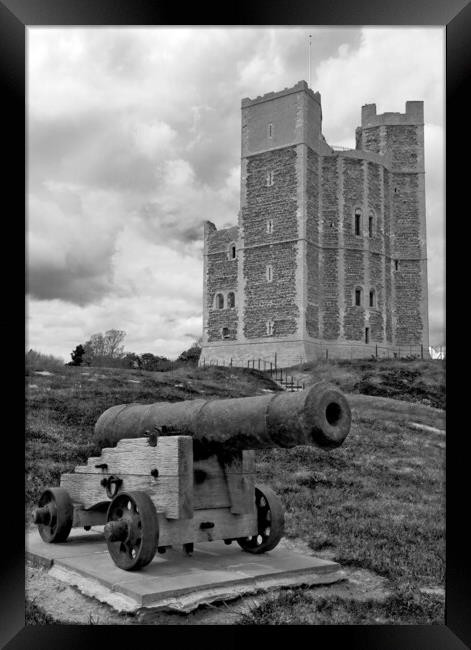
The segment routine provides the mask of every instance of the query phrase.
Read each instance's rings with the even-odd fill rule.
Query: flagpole
[[[311,85],[311,42],[312,36],[310,33],[309,38],[308,58],[308,86],[310,89]]]

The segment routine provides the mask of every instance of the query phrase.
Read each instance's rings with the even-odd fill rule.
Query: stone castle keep
[[[423,101],[407,101],[405,113],[376,114],[376,104],[362,106],[360,127],[356,128],[356,150],[334,150],[323,137],[321,99],[303,80],[291,88],[242,101],[241,196],[238,226],[218,230],[209,220],[204,225],[203,343],[200,363],[230,363],[241,366],[254,359],[276,362],[281,367],[316,358],[390,356],[401,347],[415,354],[428,350],[428,322],[424,163],[424,134]]]

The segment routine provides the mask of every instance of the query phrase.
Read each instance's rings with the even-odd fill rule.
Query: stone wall
[[[385,303],[384,308],[386,316],[385,329],[386,342],[393,343],[393,333],[392,318],[393,300],[392,293],[393,287],[392,283],[393,275],[393,265],[391,239],[392,235],[391,222],[391,193],[390,172],[384,169],[383,180],[384,212],[384,230],[383,234],[384,240],[384,255],[385,283]]]
[[[238,227],[233,227],[209,233],[207,247],[206,303],[204,307],[207,311],[207,341],[222,340],[222,328],[229,328],[229,339],[237,339],[238,309],[238,288],[237,284],[238,262],[238,252],[235,260],[230,258],[230,247],[232,243],[237,245],[238,237]],[[224,295],[224,309],[218,309],[215,304],[215,295],[220,292]],[[231,290],[235,295],[235,308],[227,308],[227,295]]]
[[[245,189],[246,205],[242,213],[242,225],[244,244],[243,270],[245,285],[244,333],[246,339],[267,336],[266,322],[271,319],[274,323],[273,337],[282,337],[296,332],[299,310],[296,304],[296,262],[298,229],[297,204],[296,147],[288,147],[267,152],[248,158]],[[272,267],[273,281],[267,281],[267,266]],[[273,172],[273,185],[267,185],[267,172]],[[273,225],[273,233],[267,233],[267,223],[270,219]]]
[[[247,339],[266,336],[266,322],[271,319],[274,323],[273,337],[282,337],[297,332],[297,320],[299,312],[296,302],[296,243],[286,243],[245,250],[244,255],[244,273],[246,280],[244,323],[244,334]],[[266,264],[272,265],[273,275],[273,282],[267,282],[266,275]]]
[[[363,306],[356,306],[354,303],[354,291],[357,286],[363,287],[363,296],[365,299],[365,291],[363,279],[364,275],[364,257],[362,251],[349,250],[345,250],[345,260],[344,264],[345,270],[344,279],[344,292],[345,308],[343,328],[345,339],[353,341],[363,341],[364,336],[365,310]]]
[[[309,337],[319,338],[320,288],[321,284],[320,277],[319,232],[319,181],[320,159],[317,153],[308,147],[307,152],[306,177],[306,218],[307,258],[306,262],[307,270],[307,289],[306,294],[307,302],[305,315],[306,321],[306,330]]]
[[[321,335],[324,339],[333,339],[339,336],[338,276],[338,238],[339,224],[338,201],[338,175],[337,156],[324,156],[322,162],[320,183],[321,189],[320,240],[321,244],[320,259]]]

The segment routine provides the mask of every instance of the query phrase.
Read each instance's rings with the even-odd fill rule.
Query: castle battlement
[[[420,125],[424,123],[424,105],[423,101],[406,101],[406,113],[394,112],[387,112],[380,114],[376,114],[376,104],[367,104],[362,106],[361,113],[361,127],[370,127],[386,125],[392,125],[405,124]]]
[[[281,91],[274,92],[270,92],[252,99],[248,98],[243,98],[241,101],[241,107],[244,108],[275,99],[299,92],[304,91],[320,105],[321,101],[320,93],[312,91],[309,87],[306,81],[302,80],[290,88],[286,88]]]

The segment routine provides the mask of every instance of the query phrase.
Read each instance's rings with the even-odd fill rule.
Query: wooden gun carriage
[[[101,456],[88,458],[87,464],[61,476],[60,487],[45,489],[32,516],[44,541],[53,543],[65,542],[72,527],[83,527],[88,530],[95,525],[103,525],[109,553],[117,566],[126,570],[136,570],[150,563],[156,552],[162,553],[169,547],[180,545],[191,555],[194,543],[217,540],[230,544],[234,539],[246,552],[261,553],[274,549],[283,535],[284,517],[280,501],[270,487],[255,484],[255,449],[279,447],[285,448],[307,444],[331,449],[342,444],[350,429],[351,415],[347,400],[336,387],[321,382],[303,391],[234,399],[192,400],[175,403],[135,404],[115,406],[102,413],[95,426],[94,438],[101,448]]]

